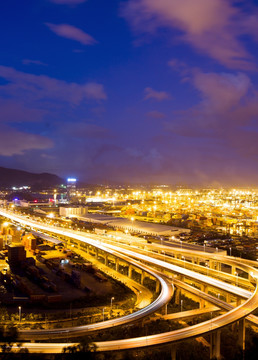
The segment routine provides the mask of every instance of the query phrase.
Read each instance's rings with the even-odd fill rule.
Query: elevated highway
[[[186,339],[200,336],[204,334],[211,333],[212,342],[211,351],[211,356],[219,358],[220,329],[233,323],[238,322],[240,327],[239,334],[240,341],[244,347],[244,330],[245,318],[253,312],[258,307],[258,291],[257,286],[258,270],[247,262],[237,259],[217,254],[203,253],[180,249],[181,254],[184,253],[196,258],[201,257],[207,258],[228,264],[233,269],[241,269],[248,274],[248,279],[251,283],[250,288],[255,285],[254,291],[250,291],[214,278],[183,267],[166,262],[155,258],[155,255],[145,255],[139,252],[135,249],[127,250],[119,245],[115,245],[105,242],[104,236],[100,242],[86,235],[75,233],[71,231],[45,225],[18,216],[0,209],[0,214],[13,220],[32,227],[61,235],[68,238],[70,237],[84,243],[107,252],[122,259],[125,256],[130,259],[134,258],[143,263],[148,263],[154,273],[153,266],[160,268],[173,273],[179,274],[183,277],[192,278],[203,283],[233,294],[246,300],[234,309],[231,304],[223,305],[220,299],[213,302],[221,307],[229,311],[212,319],[193,326],[166,333],[153,335],[137,338],[95,343],[98,351],[111,351],[173,343]],[[27,344],[25,345],[35,352],[37,347],[50,352],[61,351],[65,344],[57,344],[53,345],[49,344]],[[174,283],[180,280],[175,278]],[[256,322],[255,316],[251,318]],[[199,289],[194,289],[197,293]]]

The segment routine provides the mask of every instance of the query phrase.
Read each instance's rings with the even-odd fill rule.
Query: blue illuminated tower
[[[77,179],[75,178],[69,178],[71,177],[67,178],[67,187],[66,185],[67,193],[67,200],[70,201],[70,200],[76,193],[76,185]]]

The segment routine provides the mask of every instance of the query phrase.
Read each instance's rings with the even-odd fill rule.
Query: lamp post
[[[184,269],[185,267],[185,257],[183,255],[182,258],[184,262]]]
[[[236,278],[237,276],[236,282],[236,286],[238,286],[238,274],[239,273],[235,272]]]
[[[183,301],[182,299],[180,303],[181,311],[182,313],[183,307]]]
[[[112,303],[114,299],[114,297],[111,297],[111,311],[112,309]]]
[[[207,275],[208,277],[208,273],[209,265],[206,261],[205,265],[207,269]]]
[[[230,256],[232,256],[232,248],[231,247],[229,248],[230,252]]]
[[[103,321],[103,323],[105,319],[104,318],[104,314],[105,306],[102,311]]]
[[[162,251],[164,258],[164,263],[165,261],[165,251]]]
[[[21,322],[21,306],[18,307],[19,315],[19,322]]]

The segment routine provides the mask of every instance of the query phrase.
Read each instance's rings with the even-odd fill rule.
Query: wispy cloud
[[[43,66],[47,66],[49,65],[41,61],[37,60],[23,59],[22,62],[24,65],[29,65],[31,64]]]
[[[157,101],[160,101],[165,100],[170,98],[170,94],[164,91],[157,91],[153,89],[150,87],[146,87],[144,90],[144,100],[153,99]]]
[[[197,50],[208,55],[222,64],[232,68],[250,69],[255,67],[252,57],[248,52],[239,38],[244,35],[250,35],[257,40],[258,25],[258,8],[249,5],[249,10],[235,6],[237,2],[234,0],[194,0],[128,0],[122,8],[122,14],[131,24],[136,31],[141,31],[153,33],[157,28],[162,27],[179,30],[181,35],[174,35],[177,39],[189,44]]]
[[[71,40],[77,41],[84,45],[92,45],[97,43],[97,41],[90,35],[86,33],[82,30],[78,28],[68,24],[59,24],[45,23],[46,26],[53,32],[57,35]]]
[[[0,123],[17,123],[36,122],[40,122],[47,113],[47,110],[39,109],[31,107],[26,106],[23,102],[19,101],[16,99],[0,99],[0,113],[1,115],[0,119]]]
[[[39,150],[51,148],[53,145],[52,141],[46,137],[39,135],[28,133],[14,129],[8,126],[1,125],[0,132],[0,150],[1,156],[6,156],[21,155],[30,150]]]
[[[110,137],[111,137],[111,131],[104,127],[94,124],[82,121],[76,123],[72,123],[62,124],[62,127],[61,131],[65,134],[74,137],[78,139],[79,138],[85,139],[86,138],[104,139]]]
[[[254,87],[249,77],[243,73],[231,74],[233,73],[206,73],[195,70],[192,75],[191,82],[200,95],[200,103],[194,106],[177,114],[177,118],[170,122],[166,122],[166,129],[169,129],[174,134],[194,139],[202,139],[214,143],[218,142],[227,148],[234,151],[238,154],[247,157],[257,156],[258,146],[257,140],[258,132],[258,127],[257,123],[258,115],[258,91]]]
[[[13,68],[10,67],[0,66],[0,77],[5,79],[8,83],[0,86],[0,94],[11,96],[28,101],[28,99],[33,101],[44,100],[52,100],[66,102],[72,105],[78,105],[84,101],[91,100],[105,100],[107,97],[103,85],[95,82],[89,82],[82,84],[74,83],[70,83],[43,75],[36,75],[17,71]]]
[[[161,119],[165,118],[165,114],[162,112],[155,110],[151,111],[150,111],[147,113],[146,114],[147,117],[155,119]]]

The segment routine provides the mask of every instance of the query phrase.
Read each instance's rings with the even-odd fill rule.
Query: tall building
[[[67,187],[66,185],[67,193],[67,200],[69,201],[72,197],[73,196],[76,194],[76,185],[77,179],[75,178],[67,178]]]

